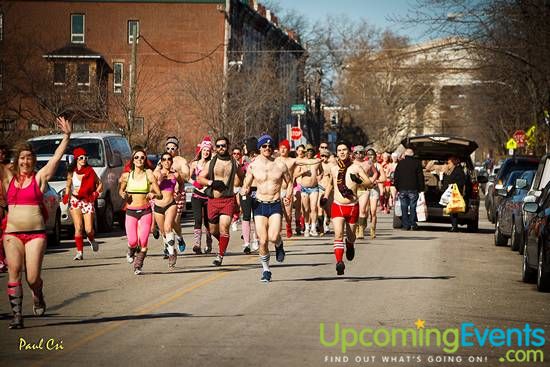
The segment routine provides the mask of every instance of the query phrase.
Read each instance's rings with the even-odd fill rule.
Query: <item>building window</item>
[[[139,42],[139,21],[137,20],[129,20],[128,23],[128,43],[132,45],[134,37],[138,37],[136,39],[136,43]]]
[[[71,43],[85,43],[85,37],[84,33],[85,29],[85,14],[71,14]]]
[[[144,118],[142,117],[136,117],[134,120],[134,132],[140,134],[144,134]]]
[[[121,62],[116,62],[113,64],[114,74],[113,78],[114,86],[114,93],[122,93],[123,83],[123,63]]]
[[[66,65],[63,63],[54,63],[54,85],[64,85],[66,81]]]
[[[90,83],[90,81],[89,64],[85,63],[81,63],[77,65],[77,85],[83,87],[89,87]]]
[[[0,131],[2,132],[6,132],[15,131],[15,127],[16,123],[15,119],[0,119]]]

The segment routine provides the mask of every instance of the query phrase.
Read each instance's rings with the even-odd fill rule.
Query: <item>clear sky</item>
[[[414,0],[273,0],[274,3],[278,3],[282,9],[289,10],[296,10],[305,15],[314,23],[318,20],[323,20],[328,15],[344,14],[353,19],[358,19],[365,18],[369,23],[382,28],[389,28],[400,34],[407,34],[413,42],[420,40],[423,32],[423,28],[409,29],[403,29],[401,25],[391,22],[387,18],[391,16],[402,16],[408,13],[411,6],[415,4]]]

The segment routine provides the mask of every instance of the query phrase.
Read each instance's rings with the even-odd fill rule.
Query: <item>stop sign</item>
[[[514,133],[512,137],[516,142],[519,148],[520,147],[524,147],[525,145],[526,135],[524,131],[522,130],[518,130],[515,132]]]
[[[300,127],[292,127],[291,130],[291,139],[294,140],[300,140],[302,137],[302,131]]]

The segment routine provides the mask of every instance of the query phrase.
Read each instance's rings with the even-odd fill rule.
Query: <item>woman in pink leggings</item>
[[[153,217],[150,202],[151,198],[162,199],[162,195],[153,172],[145,167],[145,163],[147,155],[143,147],[134,147],[131,165],[131,171],[123,173],[120,179],[120,186],[119,193],[127,202],[126,216],[125,225],[129,248],[127,256],[127,261],[134,264],[134,273],[138,275],[142,274],[142,269],[147,250],[148,240]]]
[[[23,144],[17,148],[13,173],[6,165],[0,164],[0,173],[8,207],[8,212],[3,241],[7,260],[9,264],[7,291],[14,318],[8,327],[12,329],[23,328],[22,306],[23,292],[21,279],[23,267],[26,269],[26,280],[33,293],[33,311],[36,316],[41,316],[45,313],[46,307],[43,292],[43,282],[41,278],[41,267],[46,247],[46,231],[44,214],[43,195],[47,188],[47,182],[53,176],[69,142],[71,131],[70,123],[62,117],[58,117],[57,122],[64,135],[53,156],[43,168],[35,172],[36,157],[30,144]]]

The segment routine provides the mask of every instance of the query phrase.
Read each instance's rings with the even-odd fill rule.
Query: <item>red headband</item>
[[[73,155],[75,159],[78,159],[78,157],[83,155],[87,155],[87,153],[85,149],[78,147],[73,150]]]
[[[279,147],[284,146],[288,149],[286,150],[290,150],[290,145],[288,140],[286,139],[284,140],[283,140],[279,143]]]

